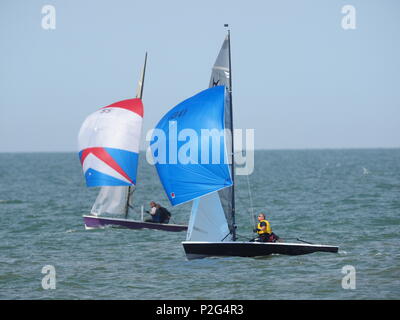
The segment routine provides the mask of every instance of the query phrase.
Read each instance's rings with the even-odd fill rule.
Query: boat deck
[[[174,232],[178,232],[187,230],[187,225],[173,224],[168,224],[147,222],[136,220],[123,219],[104,217],[93,216],[87,215],[83,216],[86,229],[90,229],[103,228],[108,226],[115,227],[133,229],[151,229],[167,231]]]
[[[299,243],[271,242],[242,242],[238,241],[234,242],[212,242],[190,241],[184,241],[182,243],[188,259],[192,259],[213,256],[231,256],[250,257],[265,256],[273,254],[296,255],[310,254],[316,252],[326,252],[337,253],[339,248],[335,246],[316,244]]]

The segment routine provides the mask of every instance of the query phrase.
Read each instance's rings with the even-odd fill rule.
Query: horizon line
[[[321,147],[299,148],[255,148],[254,151],[316,151],[321,150],[319,151],[326,150],[366,150],[389,149],[400,149],[400,146],[394,146],[392,147]],[[37,151],[23,151],[20,150],[16,151],[0,151],[0,155],[2,153],[80,153],[76,150],[69,150],[45,151],[41,150]],[[139,150],[139,153],[145,153],[147,150]]]

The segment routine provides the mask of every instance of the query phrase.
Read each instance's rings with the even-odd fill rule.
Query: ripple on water
[[[237,213],[238,233],[244,238],[252,238],[252,219],[249,213],[266,212],[275,232],[284,239],[299,238],[312,242],[339,245],[339,254],[319,253],[295,257],[276,255],[264,258],[218,258],[187,261],[181,243],[186,237],[185,233],[170,233],[147,230],[136,231],[119,229],[85,230],[81,215],[89,212],[98,190],[86,188],[82,180],[80,164],[75,154],[36,154],[0,155],[0,163],[12,168],[2,173],[0,209],[0,258],[0,297],[15,299],[382,299],[398,299],[399,295],[399,212],[400,150],[305,150],[299,151],[257,151],[255,155],[255,172],[250,177],[254,208],[250,208],[246,177],[237,176]],[[141,161],[137,177],[142,183],[135,193],[136,204],[146,204],[154,198],[167,206],[168,202],[154,168]],[[49,264],[55,266],[57,278],[57,289],[51,292],[41,289],[42,267]],[[342,268],[348,264],[357,269],[357,289],[352,291],[341,288]],[[190,210],[190,203],[172,209],[174,220],[187,222]],[[362,168],[366,168],[369,174],[363,174]]]

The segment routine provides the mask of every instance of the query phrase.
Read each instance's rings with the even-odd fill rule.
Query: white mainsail
[[[105,214],[114,215],[119,215],[126,214],[128,198],[129,198],[130,207],[132,205],[134,188],[130,187],[120,186],[105,186],[101,187],[100,191],[93,205],[90,213],[97,216]],[[129,197],[128,196],[128,192],[130,192]]]
[[[204,241],[217,242],[222,240],[225,236],[229,234],[229,230],[227,222],[225,218],[223,209],[217,191],[201,198],[193,200],[191,216],[188,227],[187,240],[194,241]]]

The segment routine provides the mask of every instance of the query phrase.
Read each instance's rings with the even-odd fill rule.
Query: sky
[[[0,152],[49,152],[78,151],[77,137],[81,124],[87,116],[99,108],[117,101],[134,97],[146,50],[148,59],[143,99],[145,110],[142,138],[155,125],[167,111],[183,100],[207,88],[212,67],[226,34],[223,24],[228,23],[231,31],[234,126],[241,129],[255,129],[255,149],[373,148],[400,148],[400,2],[396,0],[338,0],[186,1],[170,0],[166,1],[32,0],[0,0]],[[55,29],[42,28],[42,7],[51,4],[56,12]],[[355,8],[355,29],[344,29],[341,22],[346,15],[342,9],[347,4]]]

